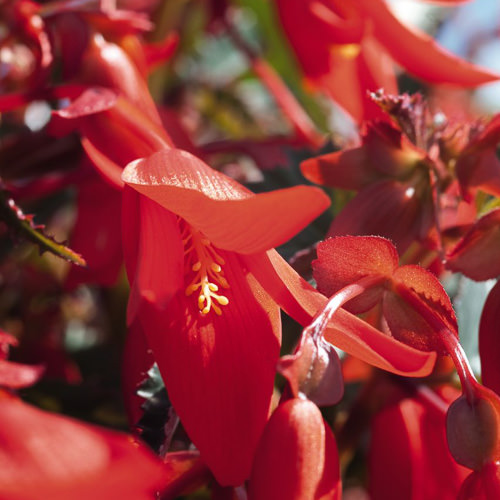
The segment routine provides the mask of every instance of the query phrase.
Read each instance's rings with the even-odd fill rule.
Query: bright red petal
[[[143,446],[128,436],[81,423],[66,417],[41,411],[18,400],[3,396],[0,399],[0,440],[2,444],[0,451],[0,493],[2,497],[11,500],[38,500],[45,497],[54,500],[86,500],[90,499],[103,500],[124,496],[140,500],[150,499],[163,482],[164,466]]]
[[[145,296],[140,306],[140,320],[165,382],[169,397],[189,436],[200,451],[202,458],[221,485],[239,485],[248,477],[254,452],[268,416],[280,346],[280,326],[279,309],[243,266],[235,254],[217,250],[226,263],[223,268],[230,287],[223,292],[229,300],[219,317],[213,310],[204,316],[199,313],[196,298],[186,296],[183,288],[166,305],[155,304]],[[163,266],[167,250],[164,245],[159,246],[158,254],[151,264],[162,279],[168,279],[160,270]]]
[[[161,151],[145,159],[129,164],[122,175],[124,182],[147,197],[186,220],[190,225],[198,229],[217,247],[245,254],[260,252],[282,244],[295,234],[328,207],[330,201],[323,192],[316,188],[301,186],[255,195],[230,178],[212,169],[198,158],[184,151],[171,149]],[[235,228],[245,228],[241,231],[235,231]]]
[[[340,500],[341,492],[339,465],[335,439],[331,431],[324,422],[320,411],[311,401],[299,399],[292,399],[277,407],[266,427],[256,453],[249,484],[248,496],[249,500],[274,500],[278,499],[297,500]]]
[[[359,0],[358,4],[366,16],[367,20],[372,22],[375,37],[401,66],[416,76],[428,82],[435,83],[446,83],[469,87],[472,87],[497,80],[500,76],[494,73],[474,65],[463,60],[436,44],[432,38],[419,30],[403,25],[394,15],[383,0]]]
[[[381,411],[373,420],[369,458],[369,469],[370,499],[375,500],[400,500],[404,498],[455,500],[461,483],[469,471],[455,463],[448,450],[445,428],[445,413],[428,406],[415,398],[405,398]],[[447,405],[443,400],[443,406]]]
[[[424,376],[430,373],[436,358],[434,353],[425,353],[405,345],[352,315],[343,309],[338,309],[332,321],[332,325],[325,333],[325,339],[341,349],[373,365],[391,372],[411,376]],[[300,323],[305,326],[309,324],[314,316],[326,306],[327,299],[314,289],[295,272],[275,251],[269,251],[267,255],[247,257],[246,261],[251,271],[263,285],[266,290],[290,316]]]
[[[493,390],[500,395],[500,367],[499,363],[500,355],[500,341],[498,324],[500,324],[500,282],[497,282],[489,294],[482,313],[479,330],[479,349],[481,360],[481,371],[483,384]]]
[[[84,257],[87,263],[87,267],[72,266],[69,271],[65,285],[70,290],[83,283],[90,283],[110,286],[115,283],[122,265],[121,233],[120,229],[121,205],[121,194],[103,182],[95,176],[80,183],[77,200],[78,206],[77,218],[70,241],[70,247]]]

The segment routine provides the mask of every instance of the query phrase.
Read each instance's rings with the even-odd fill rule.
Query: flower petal
[[[334,436],[323,420],[321,413],[314,403],[301,399],[291,399],[280,405],[273,414],[266,427],[256,453],[249,484],[248,496],[249,500],[274,500],[278,499],[297,500],[339,500],[341,495],[341,490],[338,455]]]
[[[455,500],[461,484],[468,470],[455,463],[448,450],[445,428],[445,412],[440,412],[415,398],[403,398],[398,403],[389,405],[374,417],[372,425],[369,458],[369,470],[370,498],[374,500],[399,500],[405,498],[438,498],[444,500]],[[448,405],[443,400],[443,408]]]
[[[81,423],[69,418],[45,412],[28,405],[17,399],[0,395],[0,440],[2,444],[0,451],[0,491],[2,497],[14,500],[37,500],[41,498],[49,498],[55,500],[65,500],[69,498],[77,500],[104,500],[123,496],[143,500],[150,498],[163,481],[164,468],[162,464],[143,446],[126,435]]]
[[[147,158],[133,162],[126,167],[122,177],[125,183],[157,203],[180,216],[192,226],[198,229],[217,247],[245,254],[260,252],[282,244],[325,210],[329,204],[329,200],[325,194],[317,188],[302,186],[255,195],[230,178],[212,169],[202,161],[189,153],[181,150],[170,149],[161,151]],[[235,231],[234,228],[245,228],[241,231]]]
[[[225,260],[224,271],[230,287],[224,290],[224,294],[229,300],[229,304],[223,307],[220,316],[211,311],[206,315],[200,315],[196,298],[186,296],[184,290],[180,290],[168,303],[162,306],[144,296],[139,307],[141,323],[161,372],[171,401],[189,436],[200,451],[202,459],[213,472],[218,482],[223,485],[239,485],[248,477],[254,452],[268,416],[280,346],[280,326],[279,309],[244,267],[235,254],[218,250],[219,255]],[[159,250],[156,258],[163,258]]]
[[[339,309],[335,314],[331,324],[325,334],[325,339],[341,349],[375,366],[391,372],[408,376],[424,376],[430,373],[436,358],[435,353],[426,353],[412,348],[383,333],[343,309]],[[314,316],[326,305],[327,299],[313,288],[296,273],[275,251],[271,251],[264,255],[245,257],[251,271],[261,283],[266,290],[290,316],[300,323],[305,326],[309,324]]]
[[[116,283],[122,264],[121,236],[119,223],[121,214],[120,203],[121,194],[101,181],[94,173],[92,177],[80,182],[77,200],[78,208],[77,218],[70,241],[70,247],[83,256],[87,263],[87,267],[71,266],[64,285],[68,289],[72,289],[83,283],[90,283],[110,286]]]
[[[360,0],[358,4],[368,20],[372,21],[373,25],[374,35],[377,39],[400,65],[416,76],[430,83],[446,83],[469,87],[472,87],[497,80],[500,76],[487,70],[474,65],[463,60],[436,44],[432,38],[419,30],[403,25],[394,15],[384,1],[378,0]]]

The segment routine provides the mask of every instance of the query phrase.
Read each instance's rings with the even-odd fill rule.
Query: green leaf
[[[8,229],[14,237],[29,241],[39,246],[40,255],[47,251],[70,262],[80,266],[85,267],[86,263],[82,257],[61,242],[57,242],[54,238],[44,233],[45,227],[42,225],[35,224],[33,215],[27,215],[18,207],[5,189],[0,189],[0,219],[4,221]]]

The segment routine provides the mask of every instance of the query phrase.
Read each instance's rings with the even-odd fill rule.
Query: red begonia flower
[[[72,419],[42,411],[6,394],[0,393],[0,440],[2,444],[0,451],[0,497],[11,500],[38,500],[45,497],[54,500],[87,500],[91,498],[98,500],[123,497],[145,500],[150,499],[163,484],[165,471],[163,464],[149,451],[130,436],[78,422]]]
[[[318,190],[302,186],[255,196],[233,180],[215,171],[187,152],[169,149],[129,164],[122,175],[125,183],[123,211],[125,261],[132,287],[129,305],[129,322],[139,321],[162,374],[170,398],[186,430],[221,485],[239,485],[248,477],[256,445],[267,419],[280,343],[279,308],[248,270],[247,255],[258,254],[284,242],[328,206],[328,199]],[[234,231],[238,227],[245,228],[240,232]]]
[[[500,243],[500,209],[496,208],[479,219],[477,221],[454,247],[448,253],[446,259],[446,267],[455,272],[460,272],[472,279],[477,281],[481,281],[494,278],[500,275],[500,258],[498,258],[498,250]]]
[[[367,97],[367,91],[374,91],[381,87],[392,93],[398,92],[393,67],[395,62],[419,78],[432,83],[446,83],[470,87],[496,80],[499,76],[466,62],[437,45],[432,38],[418,29],[407,27],[396,18],[384,0],[363,0],[353,3],[320,0],[292,1],[276,0],[279,15],[285,32],[310,83],[326,91],[358,121],[382,116],[380,112]],[[312,38],[311,33],[318,34]]]
[[[481,317],[479,329],[479,350],[481,361],[481,369],[482,383],[487,387],[493,390],[500,395],[500,368],[498,360],[500,359],[500,347],[499,330],[498,326],[500,323],[500,282],[497,283],[490,292],[484,306]]]
[[[344,307],[356,313],[366,312],[380,302],[388,328],[394,337],[414,347],[425,350],[434,350],[440,353],[445,352],[440,337],[440,332],[434,324],[429,324],[427,314],[431,314],[439,318],[439,323],[447,328],[450,333],[458,337],[456,318],[449,298],[436,277],[425,269],[412,265],[398,267],[398,254],[391,242],[381,237],[351,237],[347,236],[328,239],[318,245],[318,259],[313,262],[313,274],[318,284],[318,289],[327,296],[331,296],[346,287],[368,277],[379,279],[378,283],[372,284],[367,291],[349,301]],[[408,303],[408,297],[413,297],[414,301]],[[420,309],[414,309],[415,301]]]
[[[248,500],[274,500],[278,499],[297,500],[339,500],[341,496],[341,488],[338,455],[334,436],[324,421],[318,408],[311,401],[296,398],[286,401],[277,408],[267,424],[257,449],[248,488]]]
[[[372,424],[369,457],[369,491],[371,500],[428,499],[433,498],[445,500],[455,500],[461,485],[469,470],[457,464],[453,459],[448,449],[446,438],[445,423],[446,410],[450,402],[459,395],[458,391],[449,388],[441,393],[446,400],[435,394],[436,408],[416,397],[402,397],[398,402],[390,404],[374,417]]]

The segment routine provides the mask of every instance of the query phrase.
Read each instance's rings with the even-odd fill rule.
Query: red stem
[[[313,319],[309,326],[303,330],[311,330],[311,336],[315,338],[321,335],[337,310],[350,300],[360,295],[369,289],[379,285],[386,281],[387,277],[380,275],[370,275],[362,278],[356,282],[343,288],[334,294],[329,300],[327,304]]]

